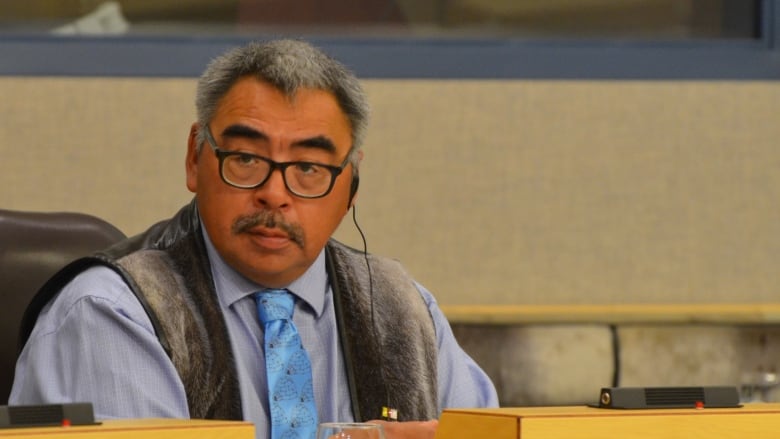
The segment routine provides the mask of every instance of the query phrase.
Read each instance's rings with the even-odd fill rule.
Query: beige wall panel
[[[3,152],[0,164],[0,207],[8,209],[25,209],[47,211],[69,210],[89,212],[108,220],[128,234],[138,233],[150,223],[173,214],[179,206],[191,198],[184,184],[184,159],[189,128],[194,118],[194,81],[162,79],[36,78],[0,78],[0,117],[0,147]]]
[[[367,236],[370,251],[398,258],[445,304],[712,302],[774,302],[778,300],[780,245],[780,141],[780,82],[395,81],[373,80],[365,83],[374,109],[361,176],[358,219]],[[140,232],[147,224],[171,214],[190,197],[184,185],[183,162],[188,128],[194,117],[193,79],[0,78],[0,149],[0,208],[85,211],[108,219],[129,234]],[[352,245],[361,245],[351,221],[346,221],[337,235]]]

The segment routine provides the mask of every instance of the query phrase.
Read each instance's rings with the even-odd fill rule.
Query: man
[[[98,418],[155,417],[246,419],[256,424],[257,438],[280,437],[282,428],[299,428],[298,418],[281,408],[276,385],[274,344],[263,337],[271,333],[259,306],[269,298],[290,297],[295,309],[285,331],[298,332],[300,339],[288,344],[305,350],[300,368],[305,378],[294,393],[295,408],[312,422],[380,420],[397,411],[398,422],[385,422],[388,437],[433,437],[439,412],[446,407],[497,406],[497,396],[489,379],[457,344],[447,322],[430,293],[410,278],[396,262],[347,248],[330,238],[355,200],[369,105],[357,79],[340,64],[304,42],[283,40],[237,48],[214,60],[199,80],[196,101],[198,121],[191,126],[186,157],[186,184],[196,197],[174,217],[93,257],[76,261],[55,276],[32,303],[22,331],[26,343],[18,361],[10,403],[17,404],[92,401]]]

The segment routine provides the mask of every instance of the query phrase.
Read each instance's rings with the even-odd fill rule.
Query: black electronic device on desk
[[[728,408],[741,407],[737,388],[728,386],[707,386],[703,387],[616,387],[602,388],[599,397],[598,408],[619,409],[658,409],[681,408]]]
[[[92,403],[66,403],[64,404],[20,405],[0,406],[0,428],[34,427],[57,426],[98,425],[94,418]]]

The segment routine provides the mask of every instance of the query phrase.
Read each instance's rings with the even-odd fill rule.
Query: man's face
[[[301,276],[316,258],[348,210],[352,168],[349,164],[336,179],[332,191],[323,198],[305,199],[291,194],[285,187],[281,172],[276,169],[263,185],[255,189],[241,189],[230,186],[222,181],[219,174],[219,160],[206,142],[198,155],[195,135],[199,127],[194,123],[190,133],[186,162],[187,186],[195,195],[204,226],[220,255],[236,270],[253,281],[267,287],[281,287]],[[320,90],[300,89],[291,100],[268,84],[248,76],[239,80],[220,101],[214,117],[209,126],[220,150],[245,152],[268,158],[277,162],[301,161],[314,162],[337,166],[343,162],[351,146],[350,124],[332,94]]]

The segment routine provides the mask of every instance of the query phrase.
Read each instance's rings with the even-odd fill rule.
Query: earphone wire
[[[363,253],[367,269],[369,286],[369,295],[372,330],[374,334],[374,339],[379,342],[375,318],[375,311],[373,295],[373,281],[367,248],[367,241],[365,235],[362,230],[357,221],[356,214],[356,206],[352,204],[352,216],[353,222],[361,238],[363,245]],[[384,365],[380,363],[379,368],[383,387],[385,391],[386,401],[386,405],[382,409],[382,417],[387,420],[397,420],[397,414],[396,410],[391,408],[390,401],[390,397],[385,376]],[[380,362],[382,361],[380,357]]]

